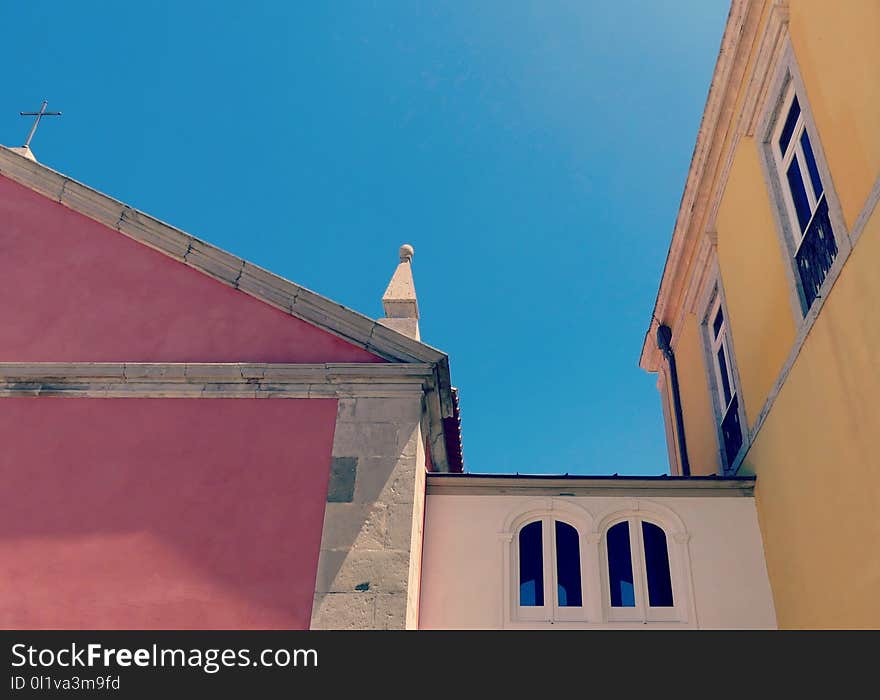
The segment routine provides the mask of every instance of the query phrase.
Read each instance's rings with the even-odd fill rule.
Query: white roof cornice
[[[0,174],[193,268],[279,309],[319,327],[390,361],[403,362],[439,362],[447,356],[442,352],[387,328],[370,318],[244,260],[53,170],[42,164],[23,157],[10,148],[0,146]]]
[[[644,340],[639,363],[644,370],[657,371],[662,361],[655,338],[657,320],[674,328],[688,289],[687,271],[697,252],[709,215],[714,209],[714,192],[712,187],[724,165],[725,157],[724,144],[731,129],[737,128],[736,102],[745,74],[751,50],[756,39],[764,6],[768,1],[773,7],[786,5],[779,0],[732,0],[706,103],[700,125],[650,324]]]
[[[658,476],[652,477],[622,476],[491,474],[427,474],[427,495],[484,496],[536,495],[554,497],[598,496],[632,497],[653,496],[717,496],[752,497],[756,481],[755,476],[723,477],[710,476],[700,477],[676,477]]]

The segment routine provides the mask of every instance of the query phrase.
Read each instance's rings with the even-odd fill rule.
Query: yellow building
[[[779,627],[783,628],[880,627],[880,451],[875,444],[880,427],[880,210],[880,0],[733,0],[640,363],[645,370],[657,373],[667,432],[672,474],[757,475],[756,504]]]

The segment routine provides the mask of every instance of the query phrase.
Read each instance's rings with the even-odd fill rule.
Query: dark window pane
[[[628,522],[622,522],[610,528],[607,534],[607,541],[611,603],[612,607],[635,607],[634,579],[633,575]]]
[[[738,402],[735,396],[727,409],[727,414],[722,418],[721,428],[728,469],[732,466],[735,459],[742,445],[743,435],[738,413]]]
[[[519,534],[520,586],[520,606],[544,606],[543,564],[542,522],[536,521],[522,528]]]
[[[722,344],[719,348],[717,354],[717,358],[720,371],[724,401],[724,409],[729,404],[732,397],[732,393],[729,379],[724,345]]]
[[[803,149],[810,178],[817,201],[823,192],[823,187],[807,132],[804,130],[801,137],[801,144]]]
[[[779,144],[780,154],[784,156],[792,136],[796,122],[800,114],[800,108],[796,95],[794,98],[779,139]]]
[[[810,226],[806,232],[795,257],[804,295],[804,313],[807,312],[817,297],[825,279],[838,254],[838,249],[828,211],[827,198],[823,197],[819,201]]]
[[[799,229],[802,233],[805,230],[810,218],[811,213],[809,204],[799,165],[796,155],[792,160],[787,172],[787,177],[792,197],[798,218]]]
[[[666,536],[661,528],[651,523],[643,522],[642,527],[645,551],[646,572],[647,576],[649,605],[653,607],[673,607],[673,599]]]
[[[557,565],[558,599],[560,607],[578,607],[582,605],[581,581],[579,554],[579,537],[575,528],[561,521],[556,521],[555,526]]]
[[[719,306],[718,312],[713,322],[713,326],[714,336],[717,339],[719,333],[723,322],[723,315],[721,307]]]

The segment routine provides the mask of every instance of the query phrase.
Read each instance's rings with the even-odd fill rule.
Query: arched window
[[[664,620],[675,619],[676,614],[667,537],[663,529],[654,523],[637,517],[632,517],[614,524],[607,529],[605,540],[608,579],[607,604],[609,608],[609,620]]]
[[[611,607],[635,607],[635,594],[629,530],[629,523],[624,521],[610,528],[607,534],[607,540]]]
[[[537,520],[522,528],[519,534],[519,556],[520,606],[531,607],[539,607],[544,605],[544,593],[543,586],[544,578],[542,522]]]
[[[577,529],[569,523],[547,516],[528,523],[521,527],[516,538],[517,546],[516,564],[518,585],[517,606],[520,619],[547,620],[562,620],[583,617],[583,600],[581,558],[581,539]]]
[[[645,572],[648,594],[648,607],[670,607],[674,606],[668,548],[665,532],[658,525],[642,520],[642,537],[645,559]]]
[[[580,539],[577,530],[567,523],[557,520],[555,524],[556,566],[556,577],[557,599],[559,607],[580,607],[582,603],[581,577],[579,543]]]

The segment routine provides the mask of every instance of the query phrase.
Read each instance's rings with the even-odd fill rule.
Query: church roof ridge
[[[429,412],[438,426],[455,412],[451,387],[448,354],[407,336],[341,304],[219,248],[17,152],[0,144],[0,174],[42,195],[213,278],[392,362],[431,364],[434,369],[434,391],[429,392]],[[431,439],[435,464],[445,462],[445,440],[436,434]]]
[[[383,326],[373,319],[231,253],[82,183],[39,162],[26,158],[11,148],[0,145],[0,174],[59,203],[243,292],[344,338],[387,359],[404,362],[437,362],[447,355],[441,351]]]

